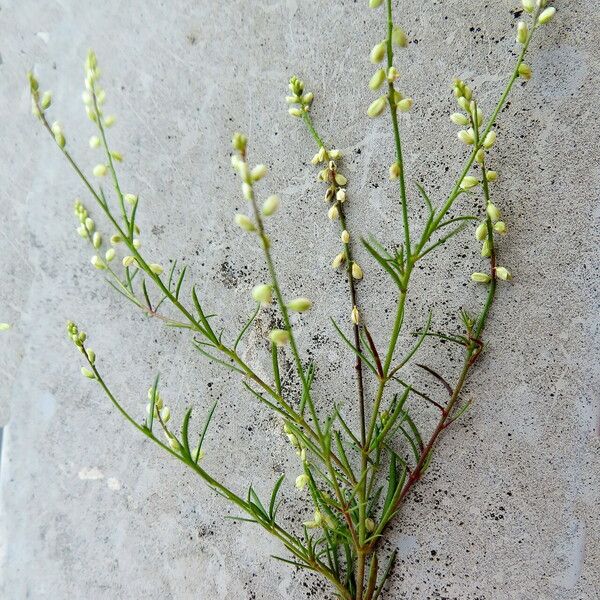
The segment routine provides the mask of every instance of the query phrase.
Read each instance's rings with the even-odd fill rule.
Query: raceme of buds
[[[269,335],[271,342],[277,346],[283,346],[289,343],[290,337],[289,332],[285,330],[277,329],[273,329]]]
[[[495,272],[497,277],[502,280],[507,281],[513,278],[511,274],[506,268],[502,267],[496,267]]]
[[[381,42],[373,47],[370,54],[370,61],[374,64],[380,63],[384,58],[386,53],[386,46],[385,42]]]
[[[372,102],[367,111],[368,116],[372,117],[376,117],[382,114],[387,104],[387,96],[382,96]]]
[[[272,300],[272,289],[271,285],[265,284],[261,284],[256,286],[252,290],[252,297],[255,301],[260,302],[263,304],[270,304]]]
[[[364,275],[362,270],[358,263],[354,262],[353,261],[351,271],[353,279],[357,280],[361,280],[362,279]]]
[[[480,283],[489,283],[491,280],[491,276],[487,274],[478,272],[474,272],[471,276],[472,281]]]
[[[287,304],[287,308],[292,311],[297,312],[304,312],[308,310],[312,307],[312,302],[307,298],[300,297],[292,300]]]

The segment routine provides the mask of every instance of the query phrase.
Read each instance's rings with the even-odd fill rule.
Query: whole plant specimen
[[[484,348],[482,337],[500,280],[511,280],[510,272],[498,263],[497,239],[508,230],[491,198],[492,185],[499,175],[489,168],[489,155],[496,142],[495,123],[517,79],[530,80],[533,70],[523,61],[535,32],[553,18],[555,10],[543,0],[522,0],[522,9],[531,19],[517,23],[517,39],[520,49],[515,67],[490,116],[486,117],[468,83],[455,79],[452,89],[459,109],[450,119],[461,128],[457,136],[468,148],[469,154],[452,190],[440,205],[433,204],[424,187],[417,184],[416,197],[424,206],[425,224],[419,232],[409,218],[409,194],[402,150],[399,113],[411,110],[414,101],[397,90],[399,74],[394,65],[394,50],[409,46],[407,34],[393,22],[392,0],[369,0],[372,8],[384,7],[387,36],[373,47],[369,58],[377,67],[368,87],[385,91],[365,111],[373,119],[389,111],[396,157],[388,172],[398,184],[403,235],[397,247],[388,251],[372,238],[360,240],[373,259],[388,275],[397,293],[394,323],[386,344],[377,344],[369,330],[356,293],[365,273],[352,256],[354,239],[346,222],[347,179],[338,168],[342,153],[325,145],[310,116],[313,93],[306,93],[303,82],[293,76],[290,81],[289,113],[303,122],[317,145],[312,163],[321,167],[318,177],[324,184],[329,219],[339,222],[340,248],[331,265],[336,269],[346,269],[349,287],[348,324],[332,324],[353,355],[358,405],[358,427],[345,418],[337,404],[328,414],[312,390],[316,367],[304,359],[295,337],[291,314],[309,311],[313,302],[301,296],[290,300],[280,285],[266,222],[279,210],[280,198],[271,195],[259,204],[255,185],[268,173],[266,165],[249,166],[247,137],[234,134],[232,165],[240,177],[243,195],[248,202],[249,214],[237,213],[234,221],[261,245],[270,279],[250,291],[257,307],[236,335],[215,330],[214,319],[193,284],[188,302],[182,293],[187,270],[174,263],[167,273],[141,251],[136,215],[140,203],[136,195],[122,191],[116,166],[123,156],[109,146],[106,130],[116,119],[104,112],[105,96],[95,54],[89,51],[85,67],[84,106],[97,131],[88,143],[105,155],[88,176],[71,155],[61,124],[47,120],[52,97],[50,92],[41,93],[35,75],[29,74],[33,113],[52,137],[104,215],[111,236],[102,235],[80,199],[75,204],[79,234],[92,246],[92,266],[105,273],[112,287],[146,314],[163,320],[167,326],[187,330],[197,351],[209,360],[238,374],[251,397],[281,418],[283,430],[300,459],[295,484],[314,504],[300,531],[290,531],[278,521],[278,510],[284,490],[284,475],[274,483],[271,497],[261,499],[251,485],[242,496],[230,482],[216,480],[203,466],[204,444],[216,406],[207,409],[204,424],[195,434],[197,445],[190,441],[191,408],[183,415],[181,427],[172,427],[171,412],[160,394],[158,376],[148,391],[147,415],[141,422],[126,409],[107,385],[85,334],[69,321],[67,332],[87,362],[81,373],[98,384],[125,419],[169,454],[181,461],[244,514],[240,519],[252,522],[280,540],[290,554],[278,558],[297,568],[317,572],[331,583],[335,596],[349,600],[373,600],[381,596],[394,564],[395,551],[380,566],[378,548],[412,488],[425,475],[440,437],[471,405],[460,397],[466,380]],[[431,330],[431,314],[416,335],[414,344],[399,355],[397,345],[405,323],[405,307],[415,266],[471,224],[489,267],[470,278],[483,286],[482,308],[472,314],[462,310],[462,332],[442,333]],[[445,389],[445,397],[436,399],[404,379],[402,371],[413,360],[424,341],[437,337],[456,345],[463,354],[463,365],[454,384],[426,365],[417,364],[425,377],[435,377]],[[243,359],[239,349],[262,307],[275,302],[283,326],[269,332],[273,374],[264,379]],[[280,360],[283,352],[291,355],[302,392],[297,396],[281,383]],[[483,216],[449,214],[462,194],[481,195]],[[425,433],[413,418],[415,402],[426,402],[437,415],[437,425]],[[376,393],[369,398],[365,378],[374,378]],[[113,187],[112,197],[108,196],[102,182],[107,177]]]

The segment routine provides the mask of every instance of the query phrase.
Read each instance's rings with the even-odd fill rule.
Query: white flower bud
[[[162,274],[164,270],[162,266],[160,264],[154,263],[150,263],[148,266],[150,270],[153,274],[158,275]]]
[[[270,216],[275,213],[278,209],[280,205],[280,201],[279,197],[275,195],[270,195],[265,201],[263,205],[262,210],[263,215]]]
[[[464,96],[460,96],[457,100],[458,105],[466,112],[470,112],[470,105],[468,100]]]
[[[369,84],[369,88],[373,90],[378,90],[386,79],[386,74],[384,69],[378,69],[374,74],[370,80]]]
[[[512,279],[512,275],[511,274],[506,268],[502,267],[496,267],[495,272],[497,277],[502,280],[507,281]]]
[[[83,224],[81,224],[77,229],[77,233],[83,238],[87,238],[88,234],[87,230]]]
[[[91,371],[88,369],[84,367],[81,367],[81,372],[84,377],[91,379],[95,379],[95,374]]]
[[[104,177],[107,173],[107,169],[105,165],[103,164],[99,164],[94,167],[93,171],[93,175],[100,178],[100,177]]]
[[[97,136],[91,136],[89,140],[89,144],[90,148],[95,149],[99,147],[100,145],[100,138]]]
[[[161,418],[164,423],[166,423],[170,420],[171,414],[170,408],[168,407],[164,407],[161,411]]]
[[[523,21],[519,21],[517,28],[517,35],[516,39],[518,43],[523,44],[527,41],[528,34],[529,32],[527,24]]]
[[[481,241],[487,238],[488,234],[488,230],[486,221],[482,221],[478,226],[475,232],[476,239],[480,241]]]
[[[254,287],[251,293],[252,297],[256,302],[260,302],[263,304],[270,304],[272,300],[272,287],[267,284],[261,284]]]
[[[304,312],[308,310],[312,307],[312,302],[307,298],[300,297],[292,300],[288,303],[287,308],[292,311],[297,312]]]
[[[104,119],[104,123],[105,127],[111,127],[116,121],[116,117],[113,115],[109,115]]]
[[[343,230],[341,234],[341,240],[344,244],[348,244],[350,240],[350,235],[348,231],[347,230]]]
[[[541,13],[538,19],[538,24],[542,25],[546,24],[552,20],[557,10],[553,7],[548,7]]]
[[[251,177],[253,181],[258,181],[264,177],[267,173],[268,170],[266,165],[262,164],[259,164],[254,167],[251,172]]]
[[[122,263],[124,267],[128,267],[133,266],[137,264],[137,262],[134,256],[126,256],[122,259]]]
[[[137,238],[132,241],[132,244],[135,249],[139,249],[141,246],[141,241]]]
[[[476,272],[471,275],[471,277],[472,281],[480,283],[488,283],[492,280],[491,279],[490,275],[484,273]]]
[[[130,193],[128,193],[124,195],[124,197],[125,201],[129,204],[133,206],[137,203],[138,199],[138,196]]]
[[[116,252],[115,252],[114,248],[110,248],[106,251],[105,256],[105,258],[106,262],[111,262],[115,257]]]
[[[373,118],[378,116],[382,114],[385,109],[387,102],[387,96],[382,96],[372,102],[367,111],[368,116]]]
[[[269,337],[272,343],[278,346],[283,346],[288,344],[290,338],[289,331],[279,329],[275,329],[270,332]]]
[[[302,97],[301,102],[302,104],[306,106],[310,106],[312,103],[314,99],[314,95],[311,91]]]
[[[488,203],[486,209],[486,211],[488,215],[492,221],[497,221],[501,219],[501,214],[497,207],[492,203]]]
[[[407,112],[411,110],[414,104],[414,100],[411,98],[404,98],[396,104],[397,109],[402,112]]]
[[[93,232],[95,227],[95,224],[93,220],[89,217],[87,217],[84,222],[84,224],[88,232]]]
[[[296,478],[295,483],[296,488],[300,489],[300,490],[304,488],[309,483],[309,479],[308,475],[304,474],[301,474]]]
[[[245,215],[239,213],[235,215],[235,222],[239,227],[248,232],[252,232],[256,230],[255,226],[251,219]]]
[[[473,135],[467,130],[460,130],[457,135],[459,139],[468,145],[473,145],[475,141]]]
[[[354,262],[353,261],[351,271],[353,279],[360,280],[362,279],[364,275],[362,270],[358,263]]]
[[[303,112],[301,109],[297,108],[290,108],[288,111],[289,114],[294,117],[301,117],[303,113]]]
[[[96,231],[93,235],[92,240],[93,247],[97,249],[101,246],[102,242],[102,238],[100,233]]]
[[[346,190],[344,189],[339,189],[336,194],[336,200],[341,203],[345,202],[347,197],[346,194]]]
[[[254,198],[254,193],[252,187],[249,183],[244,182],[242,185],[242,189],[243,195],[246,200],[250,201]]]
[[[504,221],[499,221],[495,223],[493,228],[496,233],[503,235],[507,233],[507,227]]]
[[[385,42],[381,42],[373,47],[370,54],[370,61],[374,64],[380,63],[384,59],[386,52],[386,46]]]
[[[337,220],[339,217],[339,211],[337,205],[332,205],[328,211],[328,218],[331,220]]]
[[[351,319],[353,324],[358,325],[360,322],[360,314],[358,309],[356,305],[352,308],[351,315]]]
[[[390,180],[394,180],[399,178],[401,171],[399,163],[397,161],[393,163],[392,163],[389,168],[389,176]]]
[[[465,126],[469,124],[469,118],[461,113],[453,113],[450,117],[451,121],[455,124],[461,126]]]
[[[336,160],[342,157],[342,152],[338,149],[333,149],[328,152],[330,159]]]
[[[495,131],[490,131],[486,136],[482,144],[485,149],[489,149],[493,146],[496,141],[497,137],[497,135]]]

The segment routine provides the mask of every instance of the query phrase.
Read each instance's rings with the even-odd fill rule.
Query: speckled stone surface
[[[192,404],[202,410],[219,400],[217,418],[207,444],[206,468],[245,488],[252,480],[263,495],[286,470],[284,518],[295,525],[308,517],[307,505],[292,483],[299,466],[276,420],[255,404],[235,377],[207,364],[190,346],[188,336],[135,313],[104,283],[75,232],[72,200],[85,191],[30,113],[24,74],[31,66],[55,96],[53,115],[63,123],[70,146],[89,172],[96,159],[86,143],[92,129],[82,109],[83,61],[88,46],[97,49],[111,111],[119,117],[110,137],[124,155],[123,187],[141,195],[140,222],[145,251],[157,260],[184,259],[207,304],[232,335],[252,308],[248,289],[266,276],[260,252],[232,223],[233,212],[245,208],[229,163],[231,131],[242,129],[251,137],[251,159],[268,163],[271,172],[259,191],[281,194],[284,209],[272,220],[274,249],[285,290],[313,298],[318,309],[297,320],[300,347],[319,364],[315,394],[323,408],[340,401],[352,419],[355,415],[350,355],[332,330],[327,318],[346,319],[349,310],[344,277],[327,266],[337,251],[337,230],[327,220],[310,158],[314,151],[308,134],[288,116],[283,101],[289,76],[297,72],[315,93],[314,119],[325,140],[345,151],[342,168],[349,178],[347,214],[352,231],[391,243],[401,240],[396,186],[386,179],[393,152],[388,119],[368,120],[369,48],[383,36],[383,12],[365,9],[366,1],[270,0],[75,1],[0,0],[0,209],[0,319],[15,325],[0,337],[0,425],[5,426],[0,468],[0,597],[7,600],[78,599],[266,600],[331,598],[316,579],[299,576],[268,557],[282,550],[258,530],[223,519],[232,510],[184,469],[136,433],[111,408],[97,387],[79,375],[80,360],[63,333],[66,319],[76,320],[88,333],[111,386],[133,413],[143,415],[145,391],[158,370],[176,419]],[[385,548],[399,548],[399,559],[386,598],[485,600],[593,600],[599,598],[599,357],[598,246],[600,11],[588,0],[558,0],[556,21],[536,38],[529,61],[536,75],[527,85],[517,85],[498,123],[499,142],[491,157],[501,176],[493,194],[511,229],[500,245],[501,261],[514,271],[515,281],[501,287],[486,336],[488,348],[464,392],[475,407],[443,440],[431,470],[408,500]],[[491,109],[515,61],[516,1],[402,0],[397,20],[409,32],[411,47],[398,55],[402,89],[416,99],[415,111],[402,118],[409,180],[423,181],[438,202],[448,193],[465,153],[447,116],[454,109],[448,83],[456,75],[471,81],[486,112]],[[479,307],[483,289],[468,283],[468,275],[483,266],[472,233],[464,233],[417,271],[408,316],[416,329],[431,307],[436,328],[455,330],[457,309]],[[375,338],[383,341],[391,327],[395,293],[382,273],[358,250],[366,275],[358,290]],[[275,316],[266,310],[243,348],[260,373],[269,371],[264,336]],[[455,380],[460,358],[454,348],[429,344],[421,357]],[[480,210],[476,196],[459,201],[461,211]],[[418,196],[410,183],[413,218],[419,223]],[[428,407],[414,409],[424,424],[432,420]]]

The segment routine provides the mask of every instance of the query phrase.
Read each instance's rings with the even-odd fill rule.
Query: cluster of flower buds
[[[87,341],[87,336],[85,332],[79,330],[76,324],[71,321],[67,321],[67,332],[69,337],[75,345],[81,352],[85,354],[88,360],[89,364],[93,366],[95,363],[96,357],[94,351],[89,348],[85,348],[83,344]],[[93,371],[85,367],[81,367],[81,372],[84,377],[91,379],[95,379],[96,377]]]
[[[491,257],[493,250],[493,238],[494,234],[504,235],[507,231],[506,223],[501,220],[501,215],[499,210],[493,203],[488,202],[486,209],[486,219],[479,223],[475,231],[475,236],[477,240],[482,242],[481,256],[486,257]],[[489,283],[493,277],[485,273],[476,272],[472,274],[471,279],[476,282],[481,283]],[[512,277],[510,272],[504,267],[495,267],[494,273],[496,277],[503,280],[510,280]]]
[[[158,390],[151,386],[148,390],[148,402],[146,406],[146,411],[149,416],[152,405],[152,399],[154,395],[154,418],[160,417],[161,422],[166,425],[171,417],[171,412],[169,407],[164,405],[163,399]]]
[[[38,118],[41,118],[43,113],[52,105],[52,91],[46,91],[41,95],[39,91],[39,82],[33,74],[32,72],[28,72],[27,76],[28,78],[31,98],[32,106],[32,114]]]
[[[382,67],[378,68],[372,76],[369,82],[369,88],[374,91],[378,90],[386,81],[388,84],[389,92],[379,97],[371,103],[367,110],[367,114],[371,117],[376,117],[382,114],[388,104],[395,110],[406,112],[410,111],[414,103],[413,98],[405,97],[394,87],[394,83],[400,76],[398,71],[393,65],[386,69]],[[388,47],[388,41],[387,39],[380,42],[373,47],[370,53],[370,60],[372,64],[378,65],[385,59]],[[404,31],[398,27],[393,27],[391,37],[392,44],[402,48],[406,48],[408,44],[408,39]],[[371,6],[376,9],[382,2],[372,2]]]
[[[291,105],[288,111],[291,116],[298,117],[302,117],[304,113],[308,112],[314,99],[314,95],[312,92],[304,93],[304,82],[295,76],[291,76],[289,83],[289,90],[291,94],[290,96],[286,96],[286,102]]]

